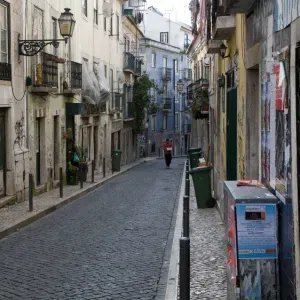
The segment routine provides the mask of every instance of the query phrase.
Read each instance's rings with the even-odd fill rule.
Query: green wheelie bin
[[[121,157],[122,151],[120,150],[113,150],[112,153],[112,171],[119,172],[121,168]]]
[[[196,199],[198,208],[210,208],[214,207],[215,203],[215,201],[212,197],[211,190],[211,173],[212,167],[210,166],[206,166],[204,167],[198,167],[193,169],[189,172],[192,176],[195,192]]]
[[[200,148],[189,148],[188,151],[188,155],[189,157],[191,153],[200,152],[202,152],[202,149]]]
[[[190,169],[192,169],[197,168],[199,163],[199,159],[201,158],[202,154],[202,152],[194,152],[189,155],[190,165]]]

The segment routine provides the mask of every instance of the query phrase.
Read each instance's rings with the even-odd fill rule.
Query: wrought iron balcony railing
[[[33,64],[33,87],[59,88],[58,87],[58,66],[57,57],[53,55],[42,52],[43,53],[41,53],[35,57],[35,61]]]
[[[7,81],[11,81],[11,64],[5,63],[0,62],[0,80]]]
[[[162,70],[162,79],[165,81],[171,81],[171,68],[169,68],[163,67]]]
[[[163,98],[163,110],[170,110],[171,108],[171,98]]]
[[[135,73],[136,71],[136,59],[134,55],[128,52],[125,52],[124,55],[124,71]]]

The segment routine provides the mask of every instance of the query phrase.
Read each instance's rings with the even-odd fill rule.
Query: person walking
[[[165,161],[167,169],[168,167],[169,169],[172,159],[172,154],[173,146],[172,142],[168,139],[166,139],[166,141],[163,145]]]

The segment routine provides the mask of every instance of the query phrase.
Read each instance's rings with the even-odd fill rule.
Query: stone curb
[[[176,219],[176,224],[175,226],[171,254],[169,266],[169,270],[165,298],[165,300],[176,300],[178,297],[177,292],[178,294],[178,283],[179,261],[179,240],[181,236],[182,232],[183,210],[183,199],[185,191],[185,174],[186,164],[184,163],[183,171],[182,180],[179,196],[179,200]]]
[[[123,174],[137,166],[148,161],[153,160],[150,158],[146,158],[142,160],[128,167],[128,168],[117,173],[115,172],[110,176],[95,184],[65,199],[58,203],[47,208],[42,211],[36,213],[35,215],[31,216],[24,220],[4,230],[0,231],[0,240],[21,229],[37,221],[51,213],[76,200],[93,191],[103,185],[110,180],[115,178]]]

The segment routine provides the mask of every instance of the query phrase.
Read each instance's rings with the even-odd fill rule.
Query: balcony
[[[5,63],[0,62],[0,80],[7,81],[11,81],[11,64]]]
[[[256,0],[223,0],[224,4],[224,11],[227,15],[228,14],[247,13],[251,8],[255,1]]]
[[[221,41],[208,40],[207,47],[207,53],[210,54],[218,54],[220,53],[220,49]]]
[[[34,57],[33,61],[32,70],[32,84],[29,88],[29,91],[35,93],[49,93],[58,92],[58,66],[57,57],[53,55],[42,52],[38,55]]]
[[[183,75],[183,79],[187,81],[193,80],[192,79],[192,69],[187,69],[189,68],[183,70],[183,74],[181,75]]]
[[[126,72],[134,74],[136,71],[136,59],[134,55],[128,52],[125,52],[124,55],[124,72]]]
[[[213,28],[212,31],[213,31],[212,35],[212,39],[215,40],[227,40],[231,38],[235,30],[235,16],[233,15],[229,15],[231,16],[217,16],[215,24],[213,24]]]
[[[63,89],[64,94],[72,94],[72,95],[76,94],[80,94],[82,89],[82,65],[78,63],[71,61],[70,61],[66,63],[66,67],[65,71],[66,81],[64,82]]]
[[[163,98],[163,101],[162,110],[165,111],[171,110],[171,98]]]
[[[167,81],[171,81],[171,68],[169,68],[163,67],[162,70],[162,80]]]
[[[127,101],[126,106],[123,116],[124,120],[127,121],[132,120],[134,118],[133,109],[133,102],[128,102]]]

